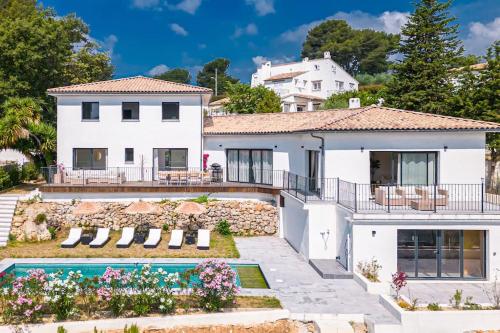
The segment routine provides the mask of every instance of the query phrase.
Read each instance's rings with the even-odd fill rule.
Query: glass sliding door
[[[434,184],[436,172],[436,153],[401,153],[400,160],[401,165],[400,176],[400,185],[429,185]]]
[[[272,150],[252,149],[227,149],[227,173],[228,181],[263,184],[272,184],[272,158],[273,154]]]
[[[73,169],[99,170],[105,170],[107,166],[107,149],[103,148],[74,148],[73,151]]]
[[[188,149],[182,148],[154,148],[153,151],[153,158],[154,168],[160,171],[183,170],[187,170],[188,166]]]
[[[485,277],[485,251],[486,247],[485,242],[485,231],[479,230],[398,230],[397,261],[398,270],[405,272],[410,278],[429,279],[427,278],[456,279],[481,279]]]

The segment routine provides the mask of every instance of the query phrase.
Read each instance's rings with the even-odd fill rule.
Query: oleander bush
[[[171,314],[175,312],[179,298],[190,309],[201,309],[207,311],[217,311],[224,307],[232,305],[239,290],[236,284],[236,273],[227,263],[215,260],[207,260],[181,276],[177,273],[169,273],[161,268],[154,272],[149,263],[129,272],[108,267],[102,276],[83,277],[81,271],[59,272],[47,274],[42,269],[28,270],[27,276],[15,278],[5,273],[0,273],[0,313],[3,323],[15,324],[40,322],[43,316],[53,316],[56,320],[81,319],[90,318],[96,314],[115,317],[126,316],[143,316],[155,313]]]

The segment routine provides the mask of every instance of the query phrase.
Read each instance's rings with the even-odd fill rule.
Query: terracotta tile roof
[[[230,101],[229,97],[226,97],[219,100],[209,103],[209,105],[210,107],[219,106],[225,105],[229,103]]]
[[[274,81],[287,79],[296,77],[305,73],[307,72],[303,71],[297,71],[295,72],[291,72],[274,75],[264,80],[265,81]]]
[[[220,116],[205,117],[204,132],[207,135],[246,134],[271,134],[316,131],[403,131],[408,130],[429,131],[470,130],[500,132],[500,124],[417,112],[382,107],[370,106],[361,108],[302,112]]]
[[[178,83],[140,76],[133,77],[103,81],[53,88],[47,90],[48,94],[84,94],[88,93],[107,94],[117,94],[122,93],[126,94],[133,93],[158,94],[166,94],[179,93],[183,94],[190,93],[200,93],[207,94],[211,93],[211,89],[185,84]]]
[[[477,71],[484,70],[488,68],[488,63],[478,63],[469,66],[465,66],[456,68],[453,68],[449,71],[462,71],[466,69],[469,69],[473,71]]]

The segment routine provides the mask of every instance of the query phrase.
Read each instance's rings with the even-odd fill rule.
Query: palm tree
[[[56,147],[56,132],[53,126],[46,123],[42,122],[41,117],[42,110],[40,104],[35,100],[31,98],[22,98],[14,97],[5,101],[1,108],[2,112],[2,116],[0,119],[0,147],[18,149],[26,154],[33,155],[38,155],[47,164],[51,163],[53,154]]]

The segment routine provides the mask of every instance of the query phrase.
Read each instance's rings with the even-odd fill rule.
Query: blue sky
[[[231,59],[230,73],[245,82],[249,81],[251,74],[262,61],[286,62],[299,59],[301,47],[308,29],[328,18],[344,18],[355,28],[369,28],[391,32],[398,32],[408,13],[413,10],[410,1],[384,0],[337,1],[331,0],[108,0],[44,0],[43,4],[54,8],[60,16],[74,12],[90,26],[92,38],[100,42],[103,48],[111,54],[117,77],[157,73],[169,68],[183,67],[195,74],[203,64],[218,56]],[[461,29],[460,34],[469,53],[484,54],[486,48],[494,39],[500,39],[500,5],[498,0],[455,0],[451,12],[456,16]]]

